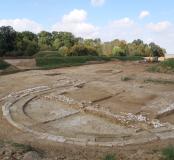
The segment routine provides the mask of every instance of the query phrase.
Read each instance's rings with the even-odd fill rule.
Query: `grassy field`
[[[90,61],[107,61],[114,60],[129,61],[133,61],[142,60],[143,58],[144,57],[134,56],[116,56],[112,57],[102,56],[78,56],[62,57],[58,52],[54,51],[43,51],[45,52],[40,52],[35,55],[36,62],[37,66],[47,69],[57,68],[59,67],[63,67],[76,66],[85,64]]]
[[[167,59],[169,60],[165,60],[165,61],[153,66],[148,69],[148,71],[153,72],[168,73],[173,73],[174,71],[174,59]]]
[[[114,56],[110,58],[115,59],[117,59],[123,61],[134,61],[143,60],[144,58],[140,56]]]
[[[110,58],[102,56],[75,56],[71,57],[42,57],[36,58],[36,62],[37,66],[47,69],[48,67],[48,69],[53,68],[63,67],[76,66],[80,65],[85,64],[90,61],[109,61],[110,59]]]
[[[46,57],[44,58],[53,57],[63,57],[56,51],[42,51],[38,52],[38,53],[34,55],[34,57],[38,58],[42,58]]]
[[[10,65],[4,61],[5,60],[0,59],[0,70],[2,70],[8,68]]]

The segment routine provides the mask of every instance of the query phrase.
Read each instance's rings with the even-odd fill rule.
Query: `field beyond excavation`
[[[46,153],[44,157],[57,157],[63,160],[102,160],[105,155],[110,154],[116,154],[121,160],[160,160],[161,156],[160,152],[162,148],[174,143],[174,74],[155,73],[151,73],[146,70],[152,65],[135,62],[128,62],[114,61],[101,64],[94,64],[82,66],[47,70],[39,70],[22,72],[10,75],[5,75],[0,77],[0,105],[2,108],[0,111],[0,140],[11,141],[18,143],[27,144],[42,150]]]

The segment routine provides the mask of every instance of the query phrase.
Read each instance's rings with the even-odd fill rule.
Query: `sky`
[[[174,1],[172,0],[25,0],[6,0],[1,2],[0,7],[0,26],[5,26],[9,25],[13,27],[16,31],[24,31],[28,30],[37,33],[43,30],[50,31],[65,31],[72,32],[76,36],[80,36],[84,38],[101,38],[102,41],[110,41],[114,39],[118,39],[127,40],[129,43],[135,39],[142,39],[146,43],[154,42],[158,44],[162,47],[166,49],[168,54],[174,54]]]

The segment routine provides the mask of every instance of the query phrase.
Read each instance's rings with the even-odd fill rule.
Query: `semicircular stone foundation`
[[[142,109],[136,112],[138,107],[141,103],[141,101],[129,101],[130,106],[132,106],[132,112],[126,111],[126,108],[124,102],[119,100],[121,94],[124,100],[125,90],[119,90],[118,93],[110,93],[94,86],[93,86],[91,90],[91,86],[84,82],[79,80],[75,80],[65,77],[61,79],[60,78],[57,84],[53,84],[49,86],[39,86],[12,93],[0,100],[5,102],[2,108],[3,114],[10,124],[23,131],[28,132],[40,139],[45,139],[56,142],[86,146],[106,146],[110,147],[115,146],[122,146],[132,144],[137,144],[149,142],[162,139],[174,138],[174,125],[170,123],[161,123],[159,119],[169,115],[174,112],[174,104],[170,104],[163,110],[154,111],[157,100],[152,102],[149,110],[145,109]],[[122,106],[121,110],[115,110],[105,104],[111,105],[111,102],[116,104]],[[151,96],[146,96],[146,98],[153,99],[153,95]]]

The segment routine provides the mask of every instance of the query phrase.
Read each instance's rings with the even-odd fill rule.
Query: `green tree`
[[[77,40],[72,33],[68,32],[52,32],[53,38],[53,44],[52,44],[54,49],[57,50],[59,50],[60,47],[65,47],[63,46],[70,48],[76,43],[77,43]]]
[[[60,55],[64,56],[68,56],[70,51],[70,49],[68,47],[64,46],[62,47],[60,47],[58,51]]]
[[[152,54],[153,57],[157,57],[164,56],[166,52],[166,51],[159,46],[157,45],[153,42],[149,44]]]
[[[98,54],[96,49],[91,47],[88,47],[82,44],[77,44],[75,45],[70,49],[69,56],[86,56],[90,55],[93,56],[97,56]]]
[[[16,32],[12,27],[8,26],[3,26],[1,27],[0,28],[0,56],[4,56],[7,52],[10,52],[14,50],[15,48]]]
[[[38,43],[38,39],[37,35],[33,33],[28,31],[25,31],[17,34],[16,47],[16,54],[22,56],[31,56],[38,52],[39,50]]]
[[[51,50],[52,46],[52,34],[48,32],[44,31],[41,31],[38,35],[38,43],[40,50],[44,51],[49,50]]]
[[[97,54],[102,54],[102,48],[101,41],[98,37],[98,39],[85,39],[84,41],[84,45],[88,47],[90,47],[94,49],[99,53]]]
[[[116,46],[113,48],[112,54],[113,52],[113,56],[126,56],[127,55],[125,50],[120,47]]]

